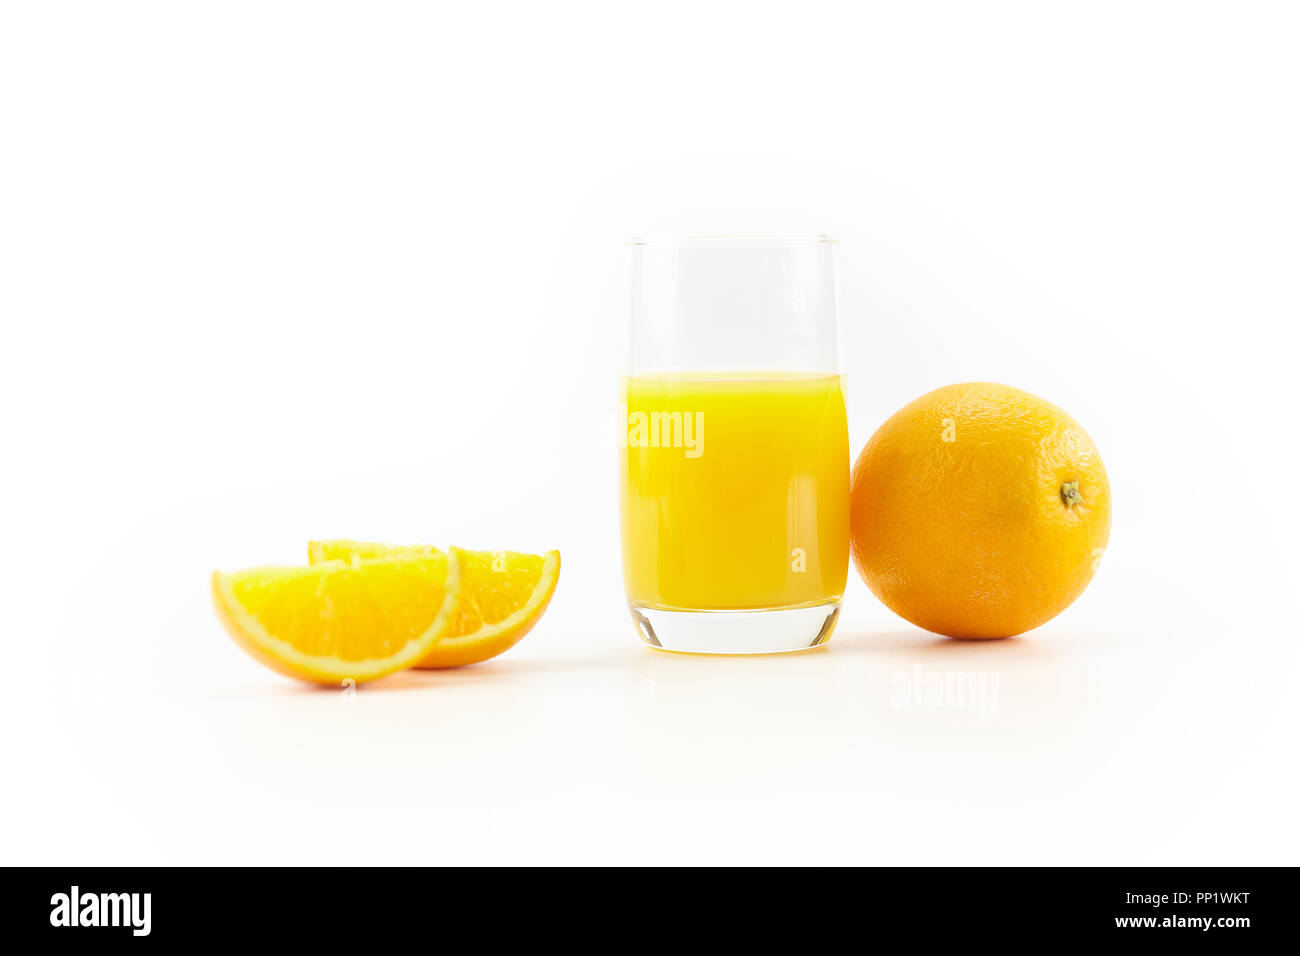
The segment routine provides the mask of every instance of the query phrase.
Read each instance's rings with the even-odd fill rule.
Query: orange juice
[[[626,378],[627,438],[621,473],[624,568],[628,598],[633,604],[660,609],[740,610],[811,606],[839,600],[845,585],[848,561],[849,448],[841,376],[829,373],[749,372],[741,373],[667,373]]]

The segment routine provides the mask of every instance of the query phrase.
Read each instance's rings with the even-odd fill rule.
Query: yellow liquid
[[[840,599],[845,585],[848,562],[849,449],[841,376],[815,373],[752,372],[748,373],[681,373],[630,377],[624,381],[629,430],[621,474],[624,572],[628,599],[635,604],[668,609],[751,609],[808,606]]]

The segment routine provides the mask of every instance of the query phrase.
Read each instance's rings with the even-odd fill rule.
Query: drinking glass
[[[822,235],[641,238],[633,240],[629,365],[623,384],[626,425],[620,468],[624,578],[629,606],[643,641],[665,650],[720,654],[791,652],[828,640],[838,616],[848,568],[849,454],[837,321],[834,237]]]

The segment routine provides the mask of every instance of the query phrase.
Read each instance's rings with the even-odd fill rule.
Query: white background
[[[1296,863],[1297,435],[1294,394],[1300,222],[1297,18],[1281,4],[656,3],[11,3],[0,13],[0,279],[3,537],[2,854],[8,864],[459,862]],[[639,645],[622,603],[614,453],[599,427],[614,404],[632,234],[837,232],[854,453],[893,410],[932,387],[973,378],[1008,382],[1059,403],[1089,429],[1108,465],[1115,505],[1111,546],[1094,584],[1072,609],[1023,639],[973,645],[933,638],[892,616],[852,573],[844,619],[830,646],[804,655],[732,660],[661,655]],[[563,552],[556,600],[536,631],[501,659],[461,671],[400,675],[348,697],[295,684],[246,659],[215,622],[207,591],[210,570],[302,561],[307,539],[329,536]],[[902,707],[895,691],[919,673],[996,678],[992,709]]]

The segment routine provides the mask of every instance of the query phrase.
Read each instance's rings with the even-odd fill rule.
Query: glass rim
[[[628,245],[645,246],[740,245],[810,245],[833,244],[839,242],[839,236],[829,233],[818,234],[702,234],[680,235],[638,236],[628,239]]]

